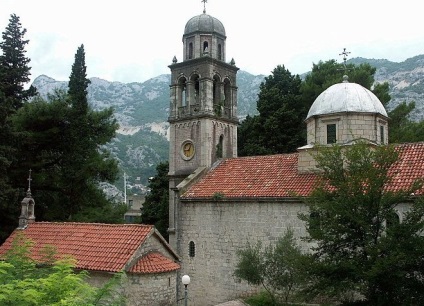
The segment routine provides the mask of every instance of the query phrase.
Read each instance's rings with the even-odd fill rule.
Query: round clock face
[[[191,159],[194,155],[195,151],[194,148],[194,144],[190,141],[185,141],[182,146],[182,154],[185,159]]]

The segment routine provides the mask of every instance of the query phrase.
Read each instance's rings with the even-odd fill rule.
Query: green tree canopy
[[[18,16],[12,14],[5,30],[2,34],[2,40],[0,43],[1,54],[0,55],[0,222],[2,225],[0,231],[0,241],[6,238],[11,231],[16,225],[16,217],[19,211],[18,202],[18,190],[11,178],[13,174],[13,169],[11,169],[12,162],[17,161],[17,157],[19,138],[15,132],[12,125],[11,118],[20,107],[30,98],[36,94],[35,88],[31,86],[29,89],[25,89],[25,85],[29,82],[30,70],[29,64],[30,59],[25,56],[26,51],[25,48],[29,41],[24,39],[27,29],[23,29]]]
[[[302,145],[306,142],[306,133],[302,123],[308,110],[307,106],[302,101],[300,92],[301,78],[297,75],[293,75],[283,66],[277,66],[273,71],[260,86],[260,92],[258,96],[257,107],[259,115],[252,117],[247,117],[240,125],[238,129],[238,156],[259,155],[293,152],[298,147]]]
[[[85,55],[83,45],[78,49],[70,78],[68,93],[59,91],[49,97],[48,101],[39,98],[21,108],[14,117],[13,123],[17,131],[21,133],[20,159],[16,166],[16,180],[26,177],[25,172],[29,169],[33,169],[33,189],[37,199],[37,218],[46,221],[73,220],[98,221],[99,214],[93,214],[93,209],[105,208],[105,211],[115,211],[99,187],[99,182],[114,182],[118,173],[117,162],[103,146],[113,138],[118,127],[111,108],[100,111],[94,111],[88,106],[86,94],[89,82],[86,78]],[[117,222],[122,222],[123,216],[115,216]],[[110,216],[103,215],[102,220],[111,220]],[[120,213],[123,209],[119,209],[115,212]]]
[[[160,162],[156,168],[157,174],[149,180],[149,187],[151,191],[147,195],[141,211],[141,222],[144,224],[154,224],[163,237],[168,239],[169,215],[169,177],[168,179],[169,166],[169,162]]]
[[[238,260],[234,274],[238,279],[247,281],[249,284],[262,286],[268,293],[273,301],[274,306],[279,301],[288,302],[290,297],[293,297],[294,293],[304,286],[305,278],[305,270],[307,257],[303,255],[293,236],[293,229],[288,229],[283,236],[279,238],[275,245],[270,244],[264,248],[259,240],[255,245],[248,243],[244,249],[237,251]]]
[[[29,58],[25,56],[26,51],[25,47],[30,41],[23,39],[26,33],[26,29],[23,29],[18,16],[13,13],[9,19],[9,23],[2,35],[2,42],[0,42],[0,46],[2,53],[0,56],[0,91],[4,93],[5,96],[13,98],[12,108],[16,110],[22,106],[23,102],[34,96],[36,92],[35,88],[31,86],[28,90],[23,87],[30,81],[29,77],[30,75]]]
[[[392,180],[392,174],[389,170],[398,159],[398,152],[391,146],[370,147],[366,142],[347,147],[337,146],[323,148],[315,155],[322,180],[322,185],[315,189],[307,203],[310,209],[309,214],[301,214],[300,218],[306,222],[309,236],[307,240],[315,245],[312,256],[313,264],[310,271],[314,281],[306,291],[315,295],[326,294],[342,299],[353,293],[363,295],[365,305],[413,305],[424,299],[424,263],[422,255],[424,251],[424,237],[422,231],[424,224],[424,201],[413,199],[409,196],[422,186],[421,182],[416,182],[408,189],[389,192],[386,188]],[[401,202],[410,205],[410,209],[399,219],[402,210],[396,209]]]

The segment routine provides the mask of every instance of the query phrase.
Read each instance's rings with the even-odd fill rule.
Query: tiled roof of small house
[[[0,254],[3,254],[11,248],[12,241],[19,232],[24,233],[25,237],[30,239],[35,242],[34,246],[31,252],[33,259],[38,260],[42,258],[41,250],[47,245],[55,247],[58,256],[69,255],[76,259],[76,268],[95,271],[116,272],[122,271],[126,265],[149,235],[155,231],[153,225],[127,224],[111,224],[89,223],[59,222],[37,222],[29,224],[24,230],[16,229],[0,247]],[[162,267],[157,270],[150,269],[151,272],[162,272]]]
[[[144,256],[135,264],[129,269],[129,272],[138,273],[156,273],[169,272],[177,270],[180,268],[180,265],[162,255],[162,254],[156,252],[152,252]]]
[[[222,196],[227,199],[236,198],[258,198],[277,197],[308,196],[315,187],[318,177],[315,173],[298,173],[298,153],[273,155],[233,158],[224,160],[219,165],[208,172],[204,177],[187,189],[182,196],[182,199],[199,199],[212,198],[216,196]],[[409,187],[413,181],[419,178],[424,178],[424,142],[410,143],[397,145],[396,149],[399,153],[399,160],[392,168],[393,182],[387,189],[394,190],[401,190]]]

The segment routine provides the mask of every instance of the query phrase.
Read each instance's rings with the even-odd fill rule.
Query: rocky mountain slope
[[[159,75],[142,83],[128,83],[112,82],[96,78],[91,78],[91,83],[88,88],[88,101],[93,108],[98,110],[108,107],[113,107],[120,126],[116,136],[108,146],[113,154],[119,161],[122,172],[121,179],[113,186],[105,186],[109,193],[118,199],[122,198],[123,180],[123,173],[127,173],[129,189],[134,188],[133,192],[143,192],[149,177],[154,176],[156,172],[155,168],[158,163],[168,159],[168,125],[167,120],[169,109],[169,93],[170,75]],[[388,107],[391,108],[404,101],[416,101],[416,109],[413,115],[413,119],[421,121],[424,117],[424,55],[419,55],[401,63],[397,63],[382,59],[373,59],[355,58],[348,61],[356,64],[367,62],[377,68],[376,82],[389,82],[392,99]],[[252,115],[256,114],[256,104],[259,87],[265,76],[260,74],[256,76],[244,71],[240,71],[237,75],[238,91],[238,106],[239,116],[241,120],[248,114]],[[56,89],[67,89],[67,82],[58,81],[43,75],[36,78],[33,84],[44,98]]]
[[[158,163],[168,160],[168,133],[169,93],[170,75],[161,75],[141,83],[127,83],[111,82],[97,78],[91,78],[88,88],[88,100],[92,108],[96,110],[113,107],[116,118],[120,126],[115,137],[108,146],[112,153],[119,161],[122,172],[121,179],[114,185],[120,189],[124,189],[123,176],[125,171],[127,178],[127,187],[134,188],[134,192],[143,192],[149,178],[157,173],[155,168]],[[238,74],[238,110],[241,119],[247,115],[256,113],[256,98],[259,91],[259,86],[265,76],[255,76],[241,70]],[[44,99],[47,95],[57,89],[67,90],[67,82],[55,80],[43,74],[34,80],[33,84]],[[105,185],[110,195],[119,199],[123,197],[118,190]]]

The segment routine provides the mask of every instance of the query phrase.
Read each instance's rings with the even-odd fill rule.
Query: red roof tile
[[[255,198],[304,196],[308,196],[314,188],[318,178],[315,173],[298,173],[298,153],[263,156],[244,157],[227,159],[207,173],[204,177],[194,184],[182,195],[182,199],[211,198],[217,193],[221,193],[225,198],[235,198],[240,197]],[[393,183],[387,188],[394,191],[408,188],[415,179],[424,178],[424,142],[397,145],[396,149],[399,153],[399,161],[392,167]]]
[[[69,255],[77,260],[76,268],[88,270],[115,272],[123,271],[125,265],[134,253],[145,240],[148,235],[153,229],[153,225],[121,224],[109,224],[81,223],[63,222],[59,223],[53,222],[36,222],[31,224],[24,230],[15,230],[7,240],[0,247],[0,254],[3,254],[10,249],[12,241],[18,232],[23,232],[25,236],[35,242],[32,255],[35,260],[41,259],[42,255],[40,251],[44,246],[49,245],[56,247],[57,255]]]
[[[317,179],[316,175],[312,173],[298,173],[297,166],[298,156],[297,152],[292,154],[286,154],[262,156],[246,157],[226,159],[197,183],[192,186],[183,194],[182,198],[203,198],[212,197],[216,193],[222,193],[226,198],[245,197],[289,197],[295,194],[299,196],[308,196],[312,190]]]
[[[138,273],[158,273],[169,272],[174,271],[180,269],[180,265],[160,254],[161,253],[152,252],[142,257],[138,261],[134,266],[129,269],[129,272]]]
[[[399,153],[399,159],[390,170],[390,174],[392,177],[392,183],[388,186],[388,190],[397,191],[406,189],[411,187],[412,183],[418,179],[424,179],[424,142],[418,142],[416,143],[409,143],[397,145],[396,149]],[[422,189],[418,191],[415,193],[419,195],[423,194],[424,190]]]

